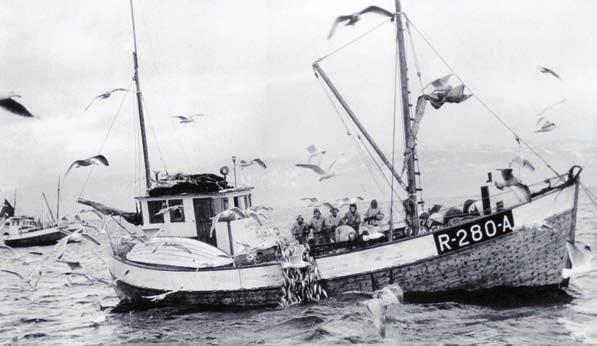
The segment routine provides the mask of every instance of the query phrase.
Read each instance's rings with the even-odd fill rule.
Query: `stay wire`
[[[515,136],[515,140],[523,144],[537,157],[553,172],[558,176],[560,175],[543,156],[538,153],[531,145],[520,137],[515,130],[510,127],[505,121],[482,100],[457,73],[447,61],[439,52],[430,41],[405,14],[404,16],[407,21],[421,37],[430,48],[458,80],[468,88],[474,98],[510,132]]]
[[[127,87],[127,92],[124,94],[115,114],[114,115],[110,125],[97,154],[101,154],[102,150],[103,150],[111,132],[119,115],[126,98],[129,94],[130,88],[133,82],[132,78]],[[85,191],[86,187],[93,172],[94,166],[92,165],[87,175],[81,190],[78,197],[79,199]]]

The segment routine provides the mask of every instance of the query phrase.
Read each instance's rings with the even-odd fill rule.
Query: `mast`
[[[45,194],[46,193],[42,192],[42,195],[45,202],[47,208],[49,212],[49,214],[52,220],[52,222],[56,222],[56,221],[54,217],[53,213],[51,209]]]
[[[57,199],[56,204],[57,202],[56,209],[56,220],[59,220],[60,218],[60,175],[58,178],[57,195]]]
[[[366,130],[354,113],[348,104],[344,99],[336,88],[318,63],[318,62],[313,63],[313,67],[319,77],[320,75],[324,81],[338,100],[353,122],[357,127],[366,139],[383,162],[389,169],[396,180],[402,185],[404,185],[399,173],[395,170],[394,166],[387,158],[383,152]]]
[[[130,4],[132,24],[133,33],[134,49],[133,55],[134,63],[134,78],[136,89],[136,93],[138,109],[138,113],[140,126],[142,146],[143,152],[146,186],[149,189],[151,186],[150,168],[146,135],[144,116],[143,106],[142,99],[142,93],[140,87],[138,68],[139,66],[138,61],[137,44],[135,22],[133,3],[133,0],[130,0]]]
[[[400,0],[395,0],[396,12],[396,20],[397,34],[396,38],[398,50],[398,56],[400,72],[401,99],[405,146],[405,159],[407,178],[407,183],[408,203],[410,206],[404,209],[407,213],[407,220],[410,226],[414,229],[416,235],[419,227],[418,213],[416,177],[415,165],[416,153],[415,146],[408,148],[408,139],[412,136],[411,126],[410,109],[408,83],[408,72],[406,57],[405,53],[404,36],[402,21]]]

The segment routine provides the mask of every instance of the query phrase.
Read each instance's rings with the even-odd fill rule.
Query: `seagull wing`
[[[87,106],[84,111],[87,111],[95,102],[97,100],[102,97],[103,94],[102,94],[100,95],[99,95],[92,99],[92,100]]]
[[[189,116],[190,118],[194,117],[198,117],[205,116],[205,114],[197,113],[198,114],[193,114]]]
[[[251,213],[247,215],[254,220],[261,226],[263,225],[263,224],[260,219],[258,214],[254,213]]]
[[[66,173],[65,174],[66,177],[70,171],[73,167],[78,167],[80,165],[81,161],[82,160],[77,160],[72,163],[71,164],[68,169]]]
[[[317,197],[310,197],[306,198],[301,198],[301,200],[306,201],[314,202],[318,202],[319,201]]]
[[[352,17],[351,15],[347,15],[345,16],[340,16],[335,19],[329,32],[327,38],[328,40],[332,38],[338,25],[343,22],[346,21],[350,20]]]
[[[328,169],[331,171],[334,165],[336,164],[337,160],[334,160],[330,165]]]
[[[101,245],[101,243],[93,237],[90,235],[86,233],[81,233],[82,236],[99,246]]]
[[[233,207],[227,210],[233,213],[242,218],[246,217],[246,216],[245,212],[241,209],[237,207]]]
[[[325,207],[331,210],[331,209],[335,208],[335,206],[329,202],[324,202],[323,205]]]
[[[315,172],[320,175],[328,174],[319,166],[314,164],[296,164],[296,168],[297,167],[309,169]]]
[[[172,243],[164,243],[164,246],[174,248],[181,250],[190,254],[192,254],[192,251],[183,245],[182,244]]]
[[[257,158],[252,161],[256,163],[260,166],[265,169],[266,167],[267,169],[267,167],[264,161],[259,158]]]
[[[101,163],[106,166],[109,166],[109,162],[105,156],[101,154],[94,156],[89,159],[91,160],[95,160],[100,162]]]
[[[561,79],[561,78],[556,72],[549,68],[543,67],[541,67],[541,71],[542,73],[546,73],[550,74],[559,79]]]
[[[17,277],[22,280],[24,280],[24,278],[20,273],[13,271],[4,269],[0,269],[0,272],[3,272],[11,274]]]
[[[394,14],[389,11],[377,6],[375,6],[374,5],[366,8],[359,12],[360,15],[367,13],[373,13],[388,17],[390,18],[394,16]]]
[[[315,145],[311,145],[306,148],[306,149],[309,153],[313,154],[317,152],[317,147]]]
[[[109,91],[110,94],[114,92],[121,91],[128,91],[128,89],[124,88],[116,88]]]
[[[14,114],[26,117],[34,117],[34,115],[26,108],[23,105],[16,101],[11,98],[7,98],[7,99],[0,100],[0,107]]]
[[[8,250],[14,255],[16,255],[16,253],[14,249],[12,247],[4,245],[0,245],[0,249],[4,249]]]

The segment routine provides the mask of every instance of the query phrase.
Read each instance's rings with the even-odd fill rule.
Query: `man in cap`
[[[382,212],[381,208],[378,207],[378,203],[375,199],[370,202],[370,207],[366,212],[363,220],[366,224],[374,226],[378,226],[381,221],[383,220],[384,216],[383,212]]]
[[[304,244],[306,243],[307,238],[309,234],[309,230],[308,226],[304,221],[304,217],[303,219],[302,215],[298,215],[296,219],[296,221],[293,225],[291,229],[291,233],[292,235],[299,243]]]
[[[330,214],[324,220],[324,229],[326,236],[328,242],[336,242],[335,236],[335,232],[336,228],[340,225],[341,218],[338,214],[338,209],[333,206],[330,210]]]
[[[315,244],[318,245],[326,243],[326,238],[324,230],[324,220],[319,209],[315,208],[313,212],[313,216],[309,223],[309,229],[312,233]]]
[[[359,228],[361,221],[361,217],[357,210],[357,206],[356,203],[352,203],[349,207],[349,211],[347,211],[345,215],[342,219],[342,224],[347,225],[353,228],[358,233]]]

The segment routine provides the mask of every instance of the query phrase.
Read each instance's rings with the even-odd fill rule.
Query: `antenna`
[[[59,220],[60,218],[60,176],[58,176],[57,194],[56,209],[56,220]]]
[[[138,67],[139,67],[138,60],[137,40],[134,13],[133,0],[130,0],[130,4],[134,47],[133,57],[134,63],[134,78],[136,89],[136,93],[138,109],[139,123],[140,127],[145,171],[146,186],[149,190],[151,186],[151,173],[149,160],[145,126],[142,98],[142,94],[140,86]]]

